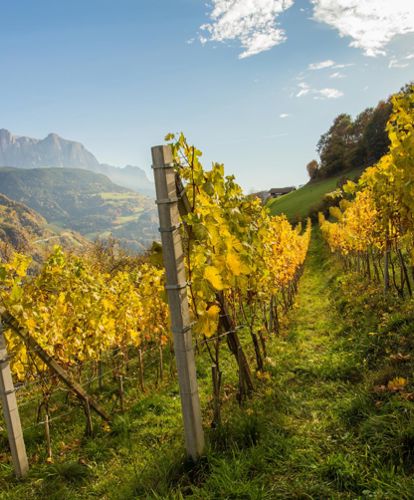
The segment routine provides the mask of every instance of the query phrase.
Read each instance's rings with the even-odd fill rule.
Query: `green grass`
[[[122,225],[135,221],[139,219],[139,212],[136,213],[131,215],[117,217],[112,224],[118,226]]]
[[[234,363],[228,355],[224,355],[223,364],[226,401],[223,407],[223,425],[215,429],[208,427],[211,418],[209,360],[205,355],[197,358],[197,369],[207,441],[206,455],[195,465],[188,462],[183,454],[180,407],[177,386],[173,378],[157,389],[153,384],[143,396],[137,389],[136,373],[132,369],[126,380],[128,410],[124,415],[116,414],[111,432],[103,432],[97,419],[94,438],[82,438],[84,423],[81,410],[51,429],[56,463],[51,465],[44,464],[45,453],[41,430],[36,427],[25,435],[32,464],[29,478],[23,483],[14,482],[7,459],[0,460],[0,499],[40,498],[75,499],[97,498],[121,500],[138,498],[215,500],[220,499],[409,499],[414,498],[414,409],[413,360],[397,361],[393,356],[396,352],[405,355],[414,352],[413,323],[413,303],[399,303],[394,296],[386,297],[354,275],[344,275],[339,265],[327,251],[316,229],[296,300],[283,333],[269,340],[267,366],[269,380],[256,381],[257,389],[252,398],[239,407],[234,396],[237,383]],[[397,376],[407,378],[408,384],[404,391],[394,392],[382,389]],[[100,397],[112,401],[114,391],[108,387]]]
[[[275,215],[285,214],[289,220],[297,220],[306,218],[311,210],[317,207],[322,200],[325,194],[335,190],[338,182],[344,175],[342,174],[337,176],[315,182],[309,183],[295,191],[276,199],[269,201],[268,205],[272,214]],[[346,177],[351,179],[360,174],[361,170],[357,169],[345,174]]]
[[[96,232],[86,233],[84,236],[91,241],[93,241],[96,239],[103,239],[110,238],[112,234],[111,231],[105,231],[103,232]]]

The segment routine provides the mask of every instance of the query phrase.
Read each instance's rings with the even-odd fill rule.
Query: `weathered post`
[[[157,146],[152,148],[152,157],[161,235],[163,259],[166,273],[166,288],[170,312],[181,400],[186,448],[188,454],[194,461],[204,452],[204,439],[193,349],[187,290],[187,284],[183,246],[180,230],[180,218],[173,160],[171,146]]]
[[[10,366],[7,353],[6,344],[3,332],[3,328],[0,319],[0,393],[3,410],[11,452],[16,475],[19,479],[25,477],[29,469],[21,424],[14,387],[11,374]]]
[[[390,241],[387,236],[385,249],[384,254],[384,293],[388,293],[390,285],[389,268],[391,249]]]
[[[140,387],[142,392],[145,392],[144,379],[144,366],[143,353],[141,348],[139,348],[138,351],[138,367],[139,373],[138,371]]]

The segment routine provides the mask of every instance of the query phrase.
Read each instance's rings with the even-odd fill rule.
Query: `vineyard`
[[[349,181],[328,195],[333,202],[328,214],[319,214],[319,226],[292,226],[284,215],[274,216],[255,197],[245,196],[233,176],[225,176],[223,165],[215,163],[209,171],[201,165],[201,152],[180,135],[168,134],[166,144],[152,149],[162,244],[139,257],[120,251],[115,242],[97,243],[79,256],[56,247],[40,266],[16,251],[0,264],[0,299],[2,335],[5,339],[1,364],[3,379],[10,384],[2,389],[5,423],[1,422],[0,498],[261,498],[414,498],[414,436],[413,325],[414,260],[414,85],[392,97],[393,110],[388,122],[389,150],[376,164],[366,169],[357,183]],[[15,406],[22,432],[11,431],[7,419],[16,419]],[[29,471],[20,460],[23,446],[27,451]],[[14,385],[3,374],[11,366]]]
[[[332,251],[339,255],[347,269],[354,269],[363,274],[368,279],[383,283],[386,292],[392,287],[401,298],[406,294],[411,298],[413,289],[414,223],[414,86],[411,86],[408,92],[398,94],[392,98],[393,111],[387,126],[390,143],[389,152],[381,158],[379,162],[365,171],[357,184],[348,182],[342,190],[332,194],[341,199],[338,207],[331,208],[330,214],[339,221],[333,224],[320,215],[320,226]]]
[[[0,266],[2,322],[10,364],[17,389],[17,404],[22,410],[24,432],[34,425],[44,429],[45,440],[42,455],[49,464],[54,461],[54,423],[81,409],[85,415],[86,436],[93,436],[95,425],[93,413],[101,420],[102,428],[110,432],[115,408],[120,415],[127,411],[128,385],[139,388],[141,395],[175,377],[174,354],[164,272],[151,256],[136,258],[116,254],[112,248],[102,245],[82,256],[66,254],[58,246],[39,269],[34,268],[29,257],[15,252]],[[256,198],[245,197],[232,176],[225,177],[223,165],[214,164],[210,171],[204,170],[200,162],[201,152],[187,143],[182,134],[176,139],[171,134],[168,139],[173,156],[173,167],[179,198],[188,206],[179,223],[165,232],[176,232],[182,240],[187,280],[183,289],[187,300],[197,356],[209,359],[212,377],[211,425],[216,428],[221,426],[221,406],[225,398],[234,397],[241,404],[254,390],[256,380],[266,378],[267,344],[272,336],[277,334],[293,301],[309,243],[311,228],[291,227],[284,216],[272,217]],[[221,358],[225,343],[233,358],[234,374],[227,381],[223,374]],[[233,395],[224,397],[224,385],[235,381]]]

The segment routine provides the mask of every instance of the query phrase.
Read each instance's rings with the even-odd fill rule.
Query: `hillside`
[[[355,169],[346,173],[342,173],[329,178],[310,182],[295,191],[276,199],[270,200],[267,205],[273,215],[285,214],[290,221],[296,222],[312,215],[322,208],[323,199],[326,194],[336,189],[338,182],[345,178],[353,179],[361,174],[361,169]]]
[[[12,249],[32,255],[35,260],[39,260],[45,248],[51,245],[58,244],[67,249],[72,249],[85,246],[89,243],[80,235],[71,231],[61,231],[57,233],[50,228],[45,218],[32,209],[23,204],[10,199],[7,196],[0,194],[0,256],[5,255]]]
[[[106,176],[79,169],[57,168],[31,169],[0,168],[0,192],[12,199],[25,204],[43,216],[55,231],[71,229],[78,232],[90,239],[112,236],[121,240],[125,246],[135,250],[141,250],[158,237],[156,211],[152,200],[142,195],[112,183]]]
[[[291,222],[296,222],[310,216],[315,220],[319,211],[325,211],[329,205],[324,199],[324,195],[334,190],[345,179],[353,179],[361,174],[367,167],[375,164],[381,157],[387,153],[390,143],[386,128],[392,109],[391,98],[384,101],[379,101],[375,107],[366,108],[354,117],[346,113],[342,113],[335,117],[331,126],[320,138],[316,148],[320,160],[312,160],[305,166],[311,181],[302,188],[276,199],[270,200],[267,204],[272,214],[285,214]],[[402,88],[402,92],[407,93],[409,86]]]
[[[6,129],[0,129],[0,166],[6,166],[26,169],[52,167],[85,169],[93,172],[107,175],[113,182],[146,195],[153,196],[154,192],[154,186],[148,179],[144,171],[140,167],[130,166],[122,168],[100,163],[95,156],[84,147],[81,143],[64,139],[53,132],[43,139],[16,136]]]

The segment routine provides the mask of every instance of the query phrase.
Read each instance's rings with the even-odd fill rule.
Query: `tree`
[[[317,161],[318,160],[313,159],[313,160],[309,162],[306,166],[307,171],[309,176],[311,180],[315,178],[317,175],[319,169],[319,165]]]
[[[364,139],[367,127],[371,121],[374,114],[373,108],[367,108],[358,115],[352,123],[351,132],[351,137],[350,139],[352,143],[349,148],[347,158],[347,163],[352,167],[364,167],[368,165],[368,153],[367,146]]]
[[[353,142],[352,126],[353,124],[350,115],[346,114],[340,114],[335,119],[333,124],[327,133],[323,134],[320,139],[317,146],[317,150],[320,156],[321,162],[319,170],[319,176],[324,177],[328,177],[337,173],[345,171],[349,169],[348,156],[349,147]]]
[[[317,146],[317,150],[320,156],[320,165],[317,175],[319,177],[327,177],[347,171],[353,168],[363,168],[374,164],[388,151],[389,141],[386,126],[392,107],[390,101],[382,101],[374,108],[368,108],[361,112],[354,120],[347,114],[341,114],[336,117],[328,132],[322,135]]]
[[[387,153],[390,143],[386,129],[386,125],[392,111],[392,105],[390,101],[380,101],[372,114],[371,118],[365,128],[362,140],[366,153],[366,162],[364,166],[374,165],[383,155]]]

